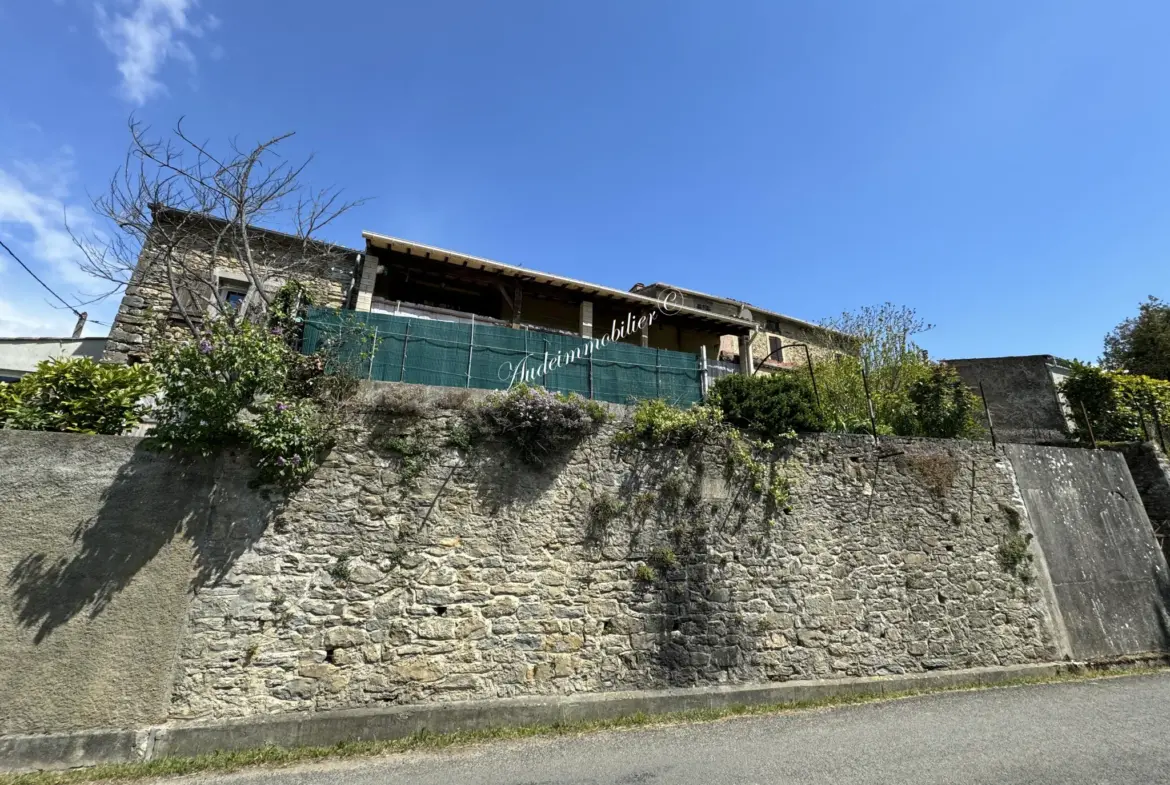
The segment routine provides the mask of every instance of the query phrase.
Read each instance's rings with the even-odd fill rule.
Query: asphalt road
[[[431,785],[655,785],[788,784],[1035,783],[1069,785],[1080,783],[1170,783],[1170,674],[935,695],[884,703],[706,723],[491,744],[433,754],[411,754],[188,779],[218,785],[381,785],[385,783]]]

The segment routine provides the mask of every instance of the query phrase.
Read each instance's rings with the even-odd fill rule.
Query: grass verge
[[[329,747],[267,747],[199,756],[165,758],[139,763],[107,764],[65,771],[0,774],[0,785],[65,785],[69,783],[135,780],[158,777],[229,772],[257,765],[279,766],[323,760],[378,756],[420,751],[435,751],[490,742],[528,738],[578,735],[593,732],[677,724],[710,722],[729,718],[787,713],[797,711],[890,701],[936,693],[997,689],[1042,684],[1096,680],[1167,672],[1167,667],[1130,667],[1110,670],[1084,670],[1045,677],[1023,678],[993,685],[964,685],[871,695],[845,695],[813,701],[737,706],[656,714],[640,713],[611,719],[560,724],[510,727],[445,734],[418,733],[402,739],[364,742],[343,742]]]

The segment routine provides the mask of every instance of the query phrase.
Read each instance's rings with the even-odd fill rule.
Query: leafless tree
[[[220,151],[188,134],[181,118],[171,133],[160,138],[151,135],[150,129],[132,117],[128,123],[131,139],[124,163],[112,178],[108,190],[92,201],[103,226],[82,235],[70,232],[83,253],[82,270],[111,285],[104,298],[132,284],[143,260],[170,290],[176,313],[197,336],[209,306],[229,318],[238,318],[237,305],[222,300],[215,270],[227,267],[242,274],[249,287],[248,316],[266,313],[279,282],[306,278],[343,263],[345,250],[316,239],[322,229],[364,200],[343,200],[337,188],[311,189],[301,181],[312,155],[296,164],[281,157],[279,146],[294,135],[291,131],[246,147],[233,138]]]

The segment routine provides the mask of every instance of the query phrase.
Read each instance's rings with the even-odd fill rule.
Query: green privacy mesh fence
[[[698,355],[610,342],[590,353],[582,351],[589,341],[578,337],[492,325],[453,322],[331,309],[312,309],[307,317],[302,352],[312,354],[327,342],[336,343],[352,367],[359,367],[363,376],[373,380],[488,389],[507,389],[521,363],[536,374],[528,380],[553,391],[578,393],[584,397],[619,403],[646,398],[661,398],[682,406],[701,401],[701,369]],[[346,336],[355,335],[354,323],[364,326],[373,339],[364,350]],[[554,359],[558,353],[580,358],[549,370],[543,369],[545,355]]]

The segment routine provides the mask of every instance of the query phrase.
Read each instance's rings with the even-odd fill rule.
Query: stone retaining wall
[[[720,456],[704,450],[616,450],[611,425],[556,465],[537,471],[513,459],[502,445],[481,445],[469,455],[445,444],[461,415],[441,408],[412,419],[368,419],[345,434],[325,465],[216,584],[195,594],[179,655],[170,716],[174,720],[233,718],[272,713],[657,687],[880,675],[1055,660],[1053,636],[1039,588],[1000,567],[998,549],[1020,520],[1029,527],[1005,456],[985,444],[827,436],[803,438],[775,466],[792,484],[788,508],[768,517],[764,504],[744,484],[725,481]],[[609,521],[591,512],[599,500],[618,501],[624,509]]]

